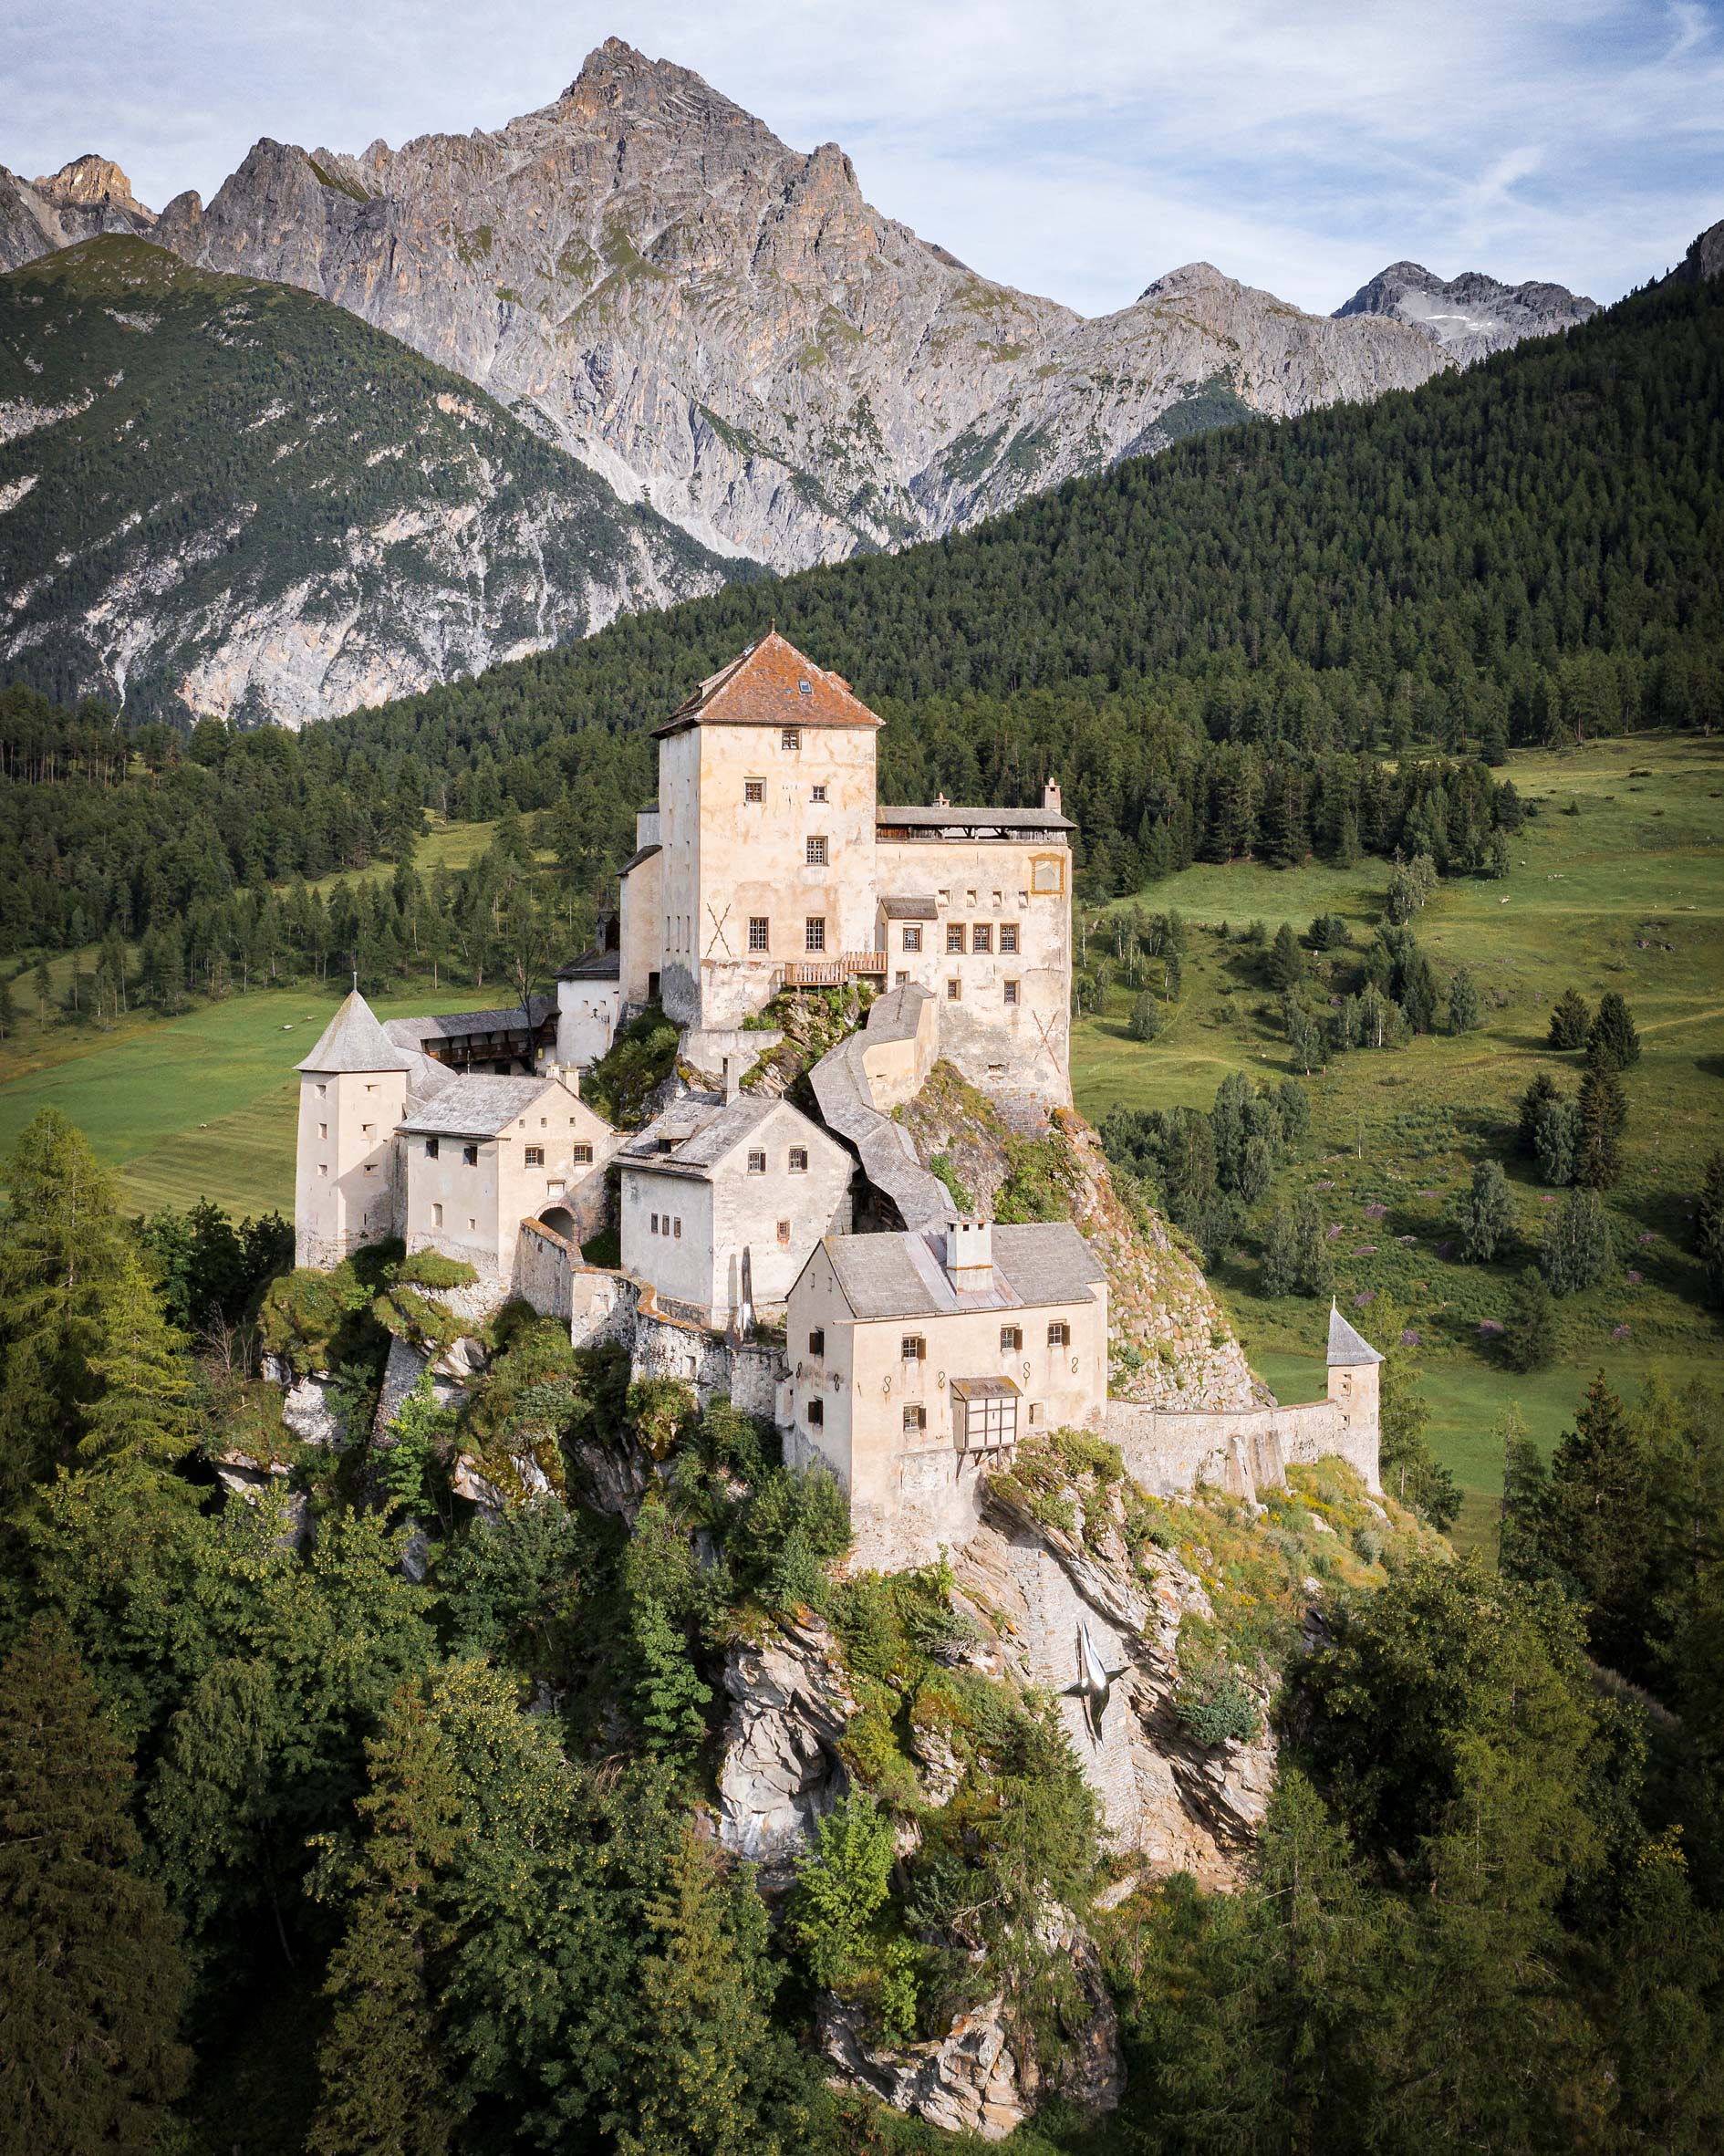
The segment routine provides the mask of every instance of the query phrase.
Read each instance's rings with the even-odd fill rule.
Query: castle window
[[[815,1328],[808,1334],[808,1351],[811,1357],[823,1358],[825,1353],[825,1340],[824,1328]]]
[[[750,1175],[757,1174],[763,1175],[767,1171],[767,1155],[764,1150],[751,1150],[748,1154],[747,1171]]]
[[[947,991],[947,1000],[955,1002],[961,999],[961,981],[956,977],[948,978],[946,985]]]
[[[808,1154],[805,1148],[794,1147],[789,1151],[789,1172],[793,1173],[806,1173],[808,1167]]]
[[[976,923],[973,929],[971,938],[972,952],[979,953],[991,953],[992,947],[992,925],[987,923]]]
[[[906,1335],[901,1339],[900,1359],[907,1362],[919,1362],[926,1359],[926,1341],[922,1336]]]
[[[571,1160],[575,1165],[590,1165],[594,1159],[594,1151],[591,1143],[576,1143],[571,1150]]]
[[[828,786],[825,784],[818,784],[812,786],[811,798],[815,804],[826,804],[829,798]]]
[[[805,844],[805,854],[806,865],[828,865],[827,838],[824,835],[807,837]]]
[[[900,970],[895,974],[895,984],[899,986],[907,984],[909,979],[909,972]]]
[[[902,949],[908,953],[919,953],[922,948],[922,932],[919,924],[906,924],[902,932]]]
[[[529,1167],[543,1167],[545,1156],[543,1146],[529,1146],[524,1149],[524,1164]]]
[[[373,1133],[375,1126],[368,1122],[360,1125],[361,1134],[369,1135]]]
[[[319,1162],[317,1172],[320,1177],[327,1178],[328,1173],[328,1166],[327,1162]]]
[[[972,889],[966,893],[967,905],[973,910],[978,905],[978,892]]]
[[[806,1418],[810,1428],[818,1428],[823,1426],[824,1419],[824,1401],[818,1399],[815,1399],[806,1403]]]
[[[1043,1426],[1044,1419],[1044,1411],[1043,1402],[1031,1402],[1028,1411],[1028,1420],[1030,1426],[1033,1428]]]
[[[1002,923],[1000,929],[1000,951],[1002,954],[1016,954],[1019,950],[1019,926],[1014,923]]]
[[[682,1228],[682,1224],[680,1216],[676,1216],[673,1221],[672,1225],[673,1239],[680,1239]]]
[[[1050,1348],[1065,1348],[1070,1345],[1070,1328],[1068,1324],[1063,1321],[1054,1321],[1049,1324],[1047,1331],[1047,1343]]]
[[[650,1214],[649,1232],[652,1235],[657,1235],[659,1232],[659,1215],[655,1212]]]
[[[467,1222],[467,1226],[469,1234],[476,1232],[476,1219],[470,1215]]]
[[[327,1122],[318,1122],[318,1137],[320,1140],[327,1141],[328,1135],[328,1127]]]
[[[479,1146],[475,1143],[470,1143],[463,1146],[462,1152],[464,1165],[476,1166],[479,1161]]]
[[[805,951],[810,953],[824,953],[826,947],[826,922],[824,917],[807,917],[805,925]]]
[[[946,932],[946,949],[949,953],[962,953],[965,949],[965,931],[963,923],[950,923]]]
[[[744,800],[746,804],[763,804],[764,797],[764,783],[763,779],[755,778],[747,778],[744,783]]]
[[[1008,1006],[1018,1005],[1020,984],[1015,980],[1007,980],[1003,985],[1003,1002]]]
[[[770,948],[770,929],[769,917],[750,917],[748,924],[748,947],[750,951],[767,952]]]
[[[443,1225],[443,1208],[441,1203],[433,1203],[431,1209],[433,1227],[440,1228]]]
[[[903,1409],[902,1426],[905,1433],[919,1433],[925,1431],[927,1419],[925,1407],[919,1405],[908,1405]]]
[[[789,1219],[780,1219],[776,1224],[776,1238],[779,1245],[787,1247],[791,1242],[792,1224]]]
[[[786,727],[782,730],[781,747],[783,751],[794,752],[799,751],[801,746],[801,733],[798,727]]]
[[[1001,1328],[1000,1345],[1002,1352],[1016,1352],[1022,1349],[1023,1335],[1020,1328],[1013,1326]]]
[[[317,1094],[320,1099],[327,1096],[327,1087],[326,1082],[318,1082],[316,1088]]]

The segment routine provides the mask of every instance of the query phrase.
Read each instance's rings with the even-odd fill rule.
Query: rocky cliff
[[[112,161],[87,154],[64,166],[57,173],[29,182],[0,165],[0,271],[9,270],[43,255],[105,233],[147,234],[155,224],[155,214],[134,198],[128,176]]]
[[[586,466],[522,426],[480,391],[327,304],[289,288],[196,271],[140,238],[113,235],[85,242],[0,278],[0,666],[61,698],[99,693],[140,718],[211,716],[300,725],[589,632],[618,614],[714,588],[733,569],[643,505],[628,506]]]
[[[1598,303],[1552,283],[1534,281],[1508,286],[1483,273],[1469,272],[1446,282],[1418,264],[1403,261],[1387,266],[1336,310],[1335,319],[1372,317],[1393,318],[1415,328],[1458,364],[1466,365],[1529,338],[1548,335],[1583,322],[1598,311]]]
[[[795,151],[695,74],[608,40],[558,99],[498,130],[372,145],[358,155],[260,141],[207,206],[189,193],[168,204],[156,229],[161,242],[198,266],[293,283],[341,305],[471,380],[610,480],[627,501],[647,501],[707,545],[788,568],[954,529],[1060,481],[1251,411],[1280,415],[1415,384],[1450,361],[1418,328],[1382,317],[1316,318],[1197,264],[1157,280],[1134,306],[1096,321],[991,281],[867,204],[849,160],[835,143]]]

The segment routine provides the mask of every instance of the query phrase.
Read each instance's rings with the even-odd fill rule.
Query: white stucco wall
[[[618,982],[589,980],[559,980],[557,986],[558,1014],[556,1060],[574,1069],[580,1069],[599,1059],[608,1050],[615,1035],[621,1001],[620,976]]]
[[[407,1073],[386,1071],[374,1073],[301,1074],[296,1170],[296,1264],[328,1269],[358,1247],[398,1232],[400,1209],[395,1131],[405,1109]]]

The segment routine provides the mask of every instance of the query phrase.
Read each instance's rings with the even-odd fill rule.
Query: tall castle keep
[[[569,1063],[591,1058],[628,1015],[654,1004],[691,1034],[690,1061],[718,1069],[725,1038],[784,989],[864,980],[881,989],[915,984],[939,1000],[941,1055],[1009,1106],[1033,1110],[1067,1103],[1072,938],[1070,831],[1055,785],[1033,810],[962,806],[882,807],[877,794],[877,737],[882,723],[839,676],[819,668],[774,630],[709,679],[658,730],[659,798],[638,815],[636,851],[622,871],[614,949],[588,954],[561,975],[559,1054]]]

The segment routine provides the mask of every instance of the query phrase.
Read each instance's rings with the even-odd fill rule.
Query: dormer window
[[[804,697],[812,697],[812,682],[805,678],[799,681],[799,694]]]

